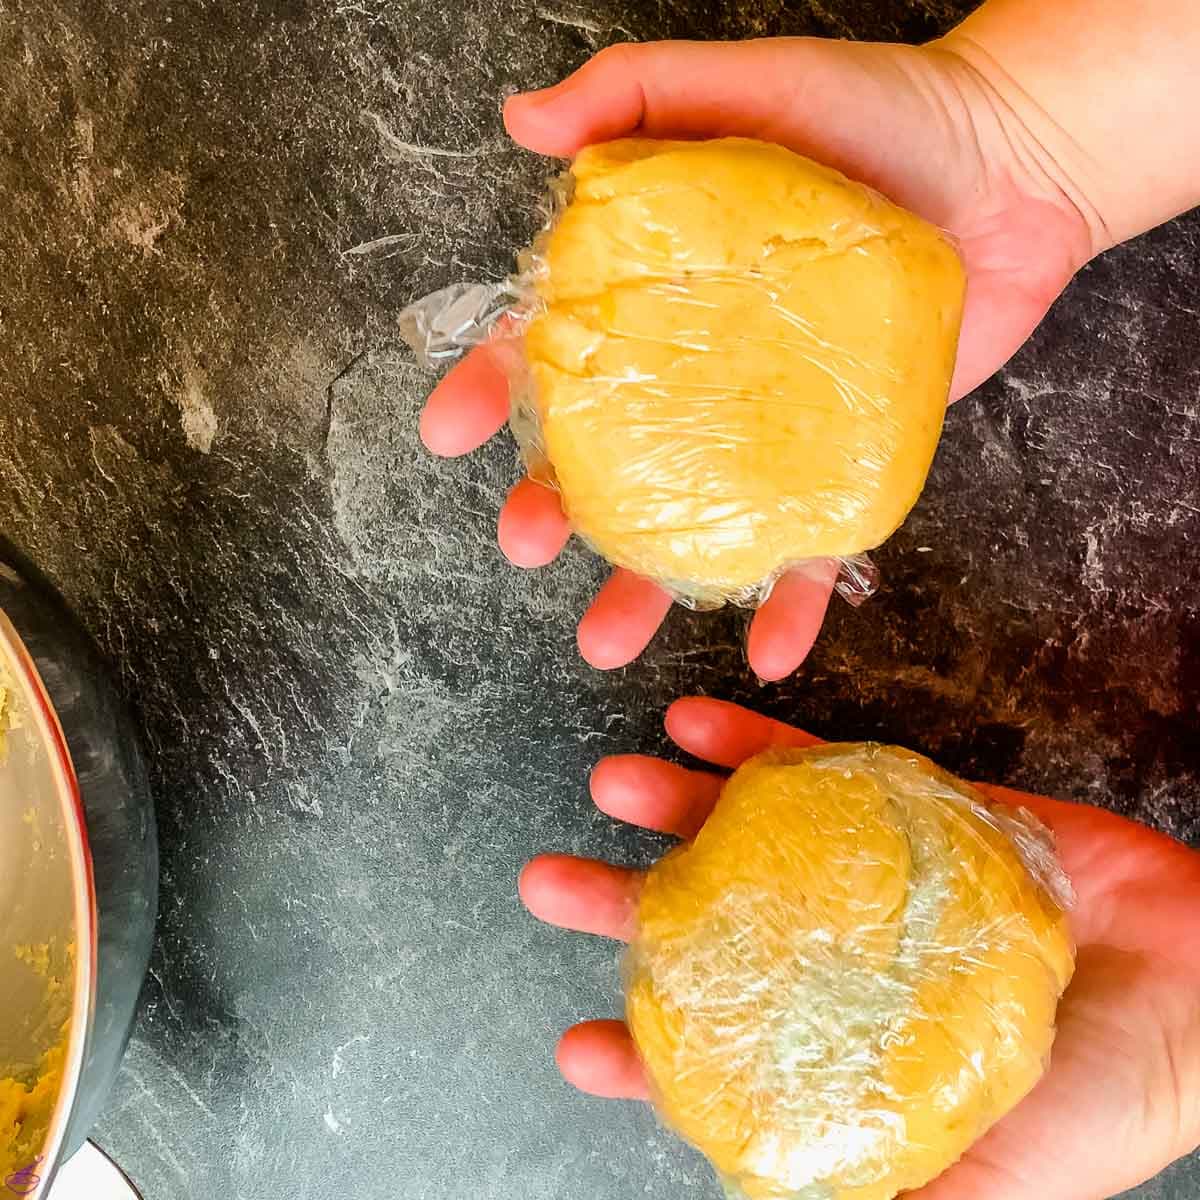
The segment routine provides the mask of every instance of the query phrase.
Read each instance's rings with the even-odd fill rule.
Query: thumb
[[[773,39],[732,43],[678,41],[616,45],[603,50],[563,82],[544,90],[515,96],[505,105],[504,120],[511,137],[525,148],[544,155],[568,157],[585,145],[636,133],[650,137],[759,136],[772,113],[791,100],[799,87],[795,60],[785,66],[784,51],[803,39]]]
[[[544,156],[569,157],[586,145],[634,134],[652,138],[745,137],[778,143],[817,159],[872,187],[937,224],[946,225],[962,195],[977,201],[976,157],[962,150],[975,144],[958,125],[945,68],[916,47],[803,38],[775,38],[738,42],[663,42],[609,46],[557,86],[509,99],[504,114],[507,130],[517,143]]]

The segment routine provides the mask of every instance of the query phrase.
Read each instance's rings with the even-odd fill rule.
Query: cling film
[[[1074,898],[1048,832],[1027,812],[991,806],[979,792],[913,752],[870,743],[766,751],[743,765],[728,782],[702,831],[651,868],[640,897],[636,929],[625,963],[627,1019],[663,1120],[709,1156],[733,1197],[743,1200],[890,1200],[935,1178],[1029,1091],[1045,1070],[1053,1038],[1056,1005],[1073,972],[1074,952],[1066,916]]]
[[[400,316],[401,332],[425,365],[433,368],[486,341],[509,377],[512,428],[531,476],[558,489],[572,529],[611,562],[653,580],[691,607],[761,604],[782,572],[839,565],[838,591],[856,603],[873,591],[877,577],[866,553],[894,532],[920,493],[937,443],[954,363],[965,284],[959,256],[940,232],[861,185],[776,145],[743,139],[685,142],[627,139],[585,149],[551,188],[546,225],[511,277],[495,284],[453,286],[408,306]]]

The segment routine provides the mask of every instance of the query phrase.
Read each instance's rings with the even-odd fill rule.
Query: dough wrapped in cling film
[[[730,778],[702,831],[652,867],[638,903],[637,930],[625,960],[627,1019],[662,1119],[710,1157],[731,1196],[743,1200],[889,1200],[935,1179],[1026,1094],[1043,1074],[1053,1041],[1056,1006],[1073,973],[1074,951],[1066,917],[1074,897],[1047,830],[1029,813],[989,804],[981,793],[913,752],[873,744],[834,744],[808,749],[772,749],[748,761]]]
[[[958,252],[936,229],[865,187],[777,145],[745,139],[681,142],[634,138],[588,147],[552,187],[546,225],[510,278],[494,284],[455,285],[409,305],[400,316],[401,332],[425,365],[435,368],[485,340],[491,342],[511,382],[511,424],[531,476],[558,489],[573,530],[609,561],[663,585],[678,601],[695,608],[760,604],[785,570],[838,571],[838,592],[857,604],[874,590],[877,575],[865,553],[889,537],[917,501],[936,448],[953,371],[965,284]]]

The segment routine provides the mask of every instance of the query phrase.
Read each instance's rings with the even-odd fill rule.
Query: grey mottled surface
[[[867,609],[834,613],[809,667],[792,683],[758,690],[743,670],[741,614],[674,615],[644,661],[612,676],[589,672],[574,655],[573,622],[602,573],[581,551],[535,576],[506,568],[493,544],[493,515],[516,467],[503,440],[465,462],[437,463],[418,451],[413,422],[427,383],[394,338],[393,316],[404,300],[454,279],[500,275],[528,231],[544,166],[505,145],[497,102],[509,90],[551,82],[606,40],[799,32],[922,38],[968,7],[936,0],[540,3],[228,0],[179,3],[0,0],[0,520],[60,586],[121,669],[152,748],[164,850],[163,912],[144,1013],[100,1134],[152,1200],[419,1196],[431,1200],[588,1200],[719,1195],[704,1166],[637,1107],[584,1099],[559,1082],[550,1057],[555,1035],[575,1018],[618,1011],[613,948],[536,926],[517,906],[514,875],[530,853],[551,847],[645,862],[659,846],[599,817],[585,800],[585,771],[605,751],[661,748],[659,710],[676,694],[702,688],[843,737],[875,735],[920,747],[959,771],[1109,805],[1200,844],[1197,446],[1200,442],[1200,221],[1190,217],[1090,267],[1006,374],[954,409],[930,486],[915,515],[879,557],[888,586]],[[1133,1194],[1144,1200],[1184,1200],[1200,1188],[1196,1167],[1183,1163]]]

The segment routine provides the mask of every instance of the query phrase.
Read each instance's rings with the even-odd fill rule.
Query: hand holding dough
[[[939,436],[954,363],[964,290],[964,273],[955,250],[934,228],[863,187],[778,145],[742,139],[684,142],[629,139],[583,149],[572,166],[573,196],[533,257],[538,307],[524,337],[533,406],[545,452],[573,528],[611,561],[694,599],[755,601],[782,569],[809,559],[852,556],[882,543],[902,521],[921,491]]]
[[[653,867],[642,892],[628,972],[627,1017],[663,1117],[709,1157],[736,1194],[756,1200],[889,1200],[936,1177],[1028,1092],[1043,1072],[1053,1038],[1056,1005],[1073,972],[1073,951],[1062,906],[1071,894],[1046,833],[1030,816],[988,807],[980,794],[918,755],[887,746],[849,744],[761,753],[735,772],[699,835]]]

